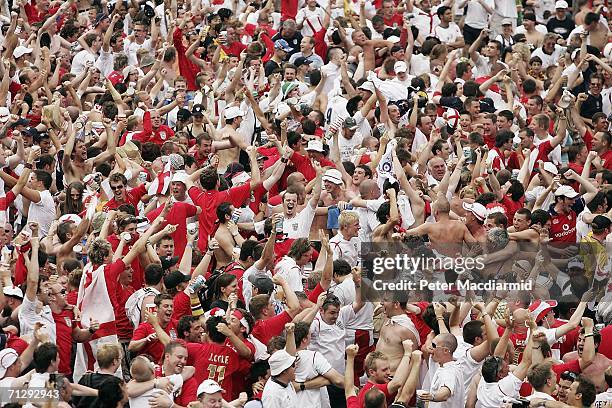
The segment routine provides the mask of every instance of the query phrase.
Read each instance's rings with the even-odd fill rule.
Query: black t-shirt
[[[280,69],[281,67],[279,64],[272,60],[268,60],[264,65],[264,69],[266,77],[267,77],[273,73],[276,69]]]
[[[576,26],[573,20],[570,15],[566,15],[566,18],[563,20],[558,20],[556,16],[551,18],[546,24],[548,32],[552,32],[561,36],[565,39],[568,39],[570,33],[574,30]]]
[[[280,39],[284,39],[292,49],[292,51],[288,53],[287,57],[288,59],[295,53],[300,52],[300,44],[303,38],[302,34],[297,30],[294,35],[290,38],[283,36],[281,30],[272,37],[272,41],[276,41]]]
[[[601,94],[596,97],[590,94],[588,94],[587,100],[583,102],[580,108],[580,114],[582,117],[591,119],[594,114],[598,112],[603,112],[603,98]]]
[[[210,309],[212,309],[217,307],[225,311],[227,310],[229,306],[229,302],[219,299],[214,301],[210,304]],[[237,306],[239,308],[245,309],[245,305],[243,301],[239,300],[238,299]]]
[[[456,109],[457,111],[462,112],[464,109],[464,105],[460,98],[456,96],[442,96],[444,97],[440,97],[440,105],[444,107]]]
[[[80,379],[79,384],[95,389],[99,389],[104,382],[114,376],[109,374],[97,373],[87,373]],[[74,406],[78,408],[94,408],[97,403],[97,397],[73,397]]]

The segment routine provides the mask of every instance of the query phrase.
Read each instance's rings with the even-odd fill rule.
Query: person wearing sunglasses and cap
[[[286,349],[282,349],[273,353],[268,360],[271,376],[266,383],[262,396],[262,403],[264,408],[280,408],[297,407],[297,395],[293,383],[295,379],[296,366],[298,357],[289,353]],[[295,343],[293,346],[295,354]]]

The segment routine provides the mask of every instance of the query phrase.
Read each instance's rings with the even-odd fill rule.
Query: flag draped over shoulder
[[[86,371],[93,371],[98,368],[95,358],[97,348],[101,345],[107,343],[118,343],[117,330],[116,330],[114,309],[109,295],[105,277],[105,264],[94,270],[93,265],[89,262],[84,268],[78,292],[77,304],[81,312],[81,327],[88,328],[92,320],[98,320],[100,327],[89,342],[77,343],[73,380],[77,383]],[[121,368],[119,368],[116,375],[121,378]]]
[[[172,177],[172,170],[170,160],[165,165],[163,171],[153,180],[148,189],[148,195],[164,195],[168,190]]]

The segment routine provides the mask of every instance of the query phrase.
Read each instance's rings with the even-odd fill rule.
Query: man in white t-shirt
[[[461,48],[465,45],[462,33],[458,25],[453,22],[454,17],[452,8],[446,6],[442,6],[437,9],[437,14],[440,20],[440,24],[434,28],[434,36],[438,38],[442,43],[451,49]]]
[[[376,181],[369,179],[362,181],[359,187],[360,197],[352,199],[350,203],[355,209],[359,216],[360,224],[359,234],[358,236],[361,242],[366,242],[371,241],[372,233],[380,223],[376,216],[377,209],[386,201],[381,195],[380,188]]]
[[[541,47],[536,49],[531,55],[532,58],[538,56],[542,61],[542,69],[545,69],[552,65],[556,65],[556,64],[560,57],[565,51],[565,47],[563,47],[557,44],[556,43],[558,35],[554,33],[547,33],[544,37],[543,43]]]
[[[353,274],[353,281],[356,294],[355,301],[351,304],[342,307],[340,300],[335,295],[329,295],[324,301],[319,311],[313,321],[310,327],[310,335],[311,339],[308,349],[314,351],[319,351],[329,362],[332,368],[343,375],[345,370],[344,349],[345,351],[345,340],[348,322],[356,318],[365,304],[361,299],[360,292],[361,283],[359,274]],[[331,407],[339,406],[344,400],[344,392],[335,385],[330,385],[327,390]]]
[[[319,7],[316,0],[306,0],[306,7],[300,8],[295,18],[299,30],[300,28],[302,36],[312,36],[323,28],[323,22],[325,18],[325,12],[322,7]]]
[[[359,215],[354,211],[342,211],[338,219],[339,229],[338,234],[331,238],[329,242],[333,252],[333,257],[334,261],[340,259],[344,260],[352,267],[357,266],[359,262],[361,247],[361,241],[358,236],[360,229],[360,224]]]
[[[476,376],[473,381],[471,387],[477,387],[476,394],[477,399],[476,404],[476,408],[497,408],[501,406],[504,397],[517,397],[524,379],[531,364],[531,348],[533,344],[531,336],[531,330],[525,350],[530,350],[524,353],[520,364],[511,372],[509,372],[509,363],[499,355],[506,355],[509,343],[509,339],[512,329],[507,328],[496,347],[494,356],[487,357],[482,366],[482,377]]]
[[[133,34],[127,38],[124,44],[125,52],[128,56],[128,61],[129,65],[138,65],[137,53],[139,49],[143,48],[153,52],[156,48],[158,34],[159,32],[158,23],[151,24],[151,39],[147,38],[148,28],[143,22],[138,21],[134,23]]]
[[[42,238],[47,235],[51,225],[56,216],[56,207],[52,196],[49,190],[53,181],[51,175],[41,170],[32,170],[34,166],[34,160],[40,156],[40,150],[33,147],[30,151],[27,161],[14,189],[15,195],[22,195],[31,202],[28,214],[28,221],[39,224],[40,233]]]
[[[453,359],[453,354],[457,347],[457,340],[455,336],[449,333],[442,333],[437,335],[431,343],[433,350],[431,362],[438,365],[432,379],[429,391],[421,394],[420,398],[430,402],[429,407],[433,408],[442,407],[459,407],[464,405],[464,381],[463,372],[460,365]]]
[[[338,259],[333,262],[333,286],[330,287],[329,291],[338,298],[343,306],[351,304],[355,301],[356,296],[354,283],[352,279],[352,270],[350,265],[343,259]]]
[[[296,391],[292,383],[295,379],[297,357],[291,355],[284,349],[274,352],[268,360],[270,367],[270,373],[271,377],[267,381],[262,394],[262,403],[265,408],[281,408],[298,407]]]
[[[350,161],[354,153],[354,149],[359,146],[360,146],[363,140],[363,135],[357,131],[358,125],[355,118],[351,117],[347,117],[344,121],[342,127],[341,134],[338,140],[341,161]]]
[[[343,387],[344,379],[342,375],[330,365],[328,361],[320,352],[313,350],[307,350],[310,343],[310,324],[304,322],[300,322],[295,324],[294,332],[298,359],[295,372],[295,380],[301,387],[303,383],[318,377],[323,377],[328,380],[337,387]],[[321,389],[316,388],[314,389],[305,389],[297,393],[297,407],[308,407],[319,408],[323,406],[323,394]]]
[[[292,244],[288,254],[281,259],[276,265],[274,276],[278,275],[284,278],[288,283],[291,288],[295,291],[303,291],[303,285],[302,280],[308,277],[304,275],[304,266],[311,261],[313,250],[308,239],[306,238],[297,238]]]
[[[301,211],[297,212],[298,201],[298,197],[297,193],[290,192],[286,191],[282,196],[283,214],[283,234],[285,238],[293,239],[309,237],[310,231],[315,214],[316,208],[320,199],[322,182],[322,173],[318,172],[317,177],[314,183],[313,194]]]
[[[84,36],[84,40],[86,47],[75,55],[72,61],[70,73],[78,76],[89,67],[94,65],[95,62],[98,57],[98,53],[102,45],[102,40],[96,33],[91,33]]]

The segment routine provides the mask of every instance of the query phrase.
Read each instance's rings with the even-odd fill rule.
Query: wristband
[[[593,337],[594,335],[594,333],[588,333],[590,334],[586,334],[585,333],[584,338]]]
[[[91,326],[90,328],[88,328],[89,333],[94,334],[96,331],[94,328],[93,331]]]
[[[31,163],[26,163],[25,162],[24,167],[31,170],[32,168],[33,170],[33,164]]]
[[[300,382],[300,391],[304,391],[306,390],[305,385],[306,384],[302,382],[301,384]]]

